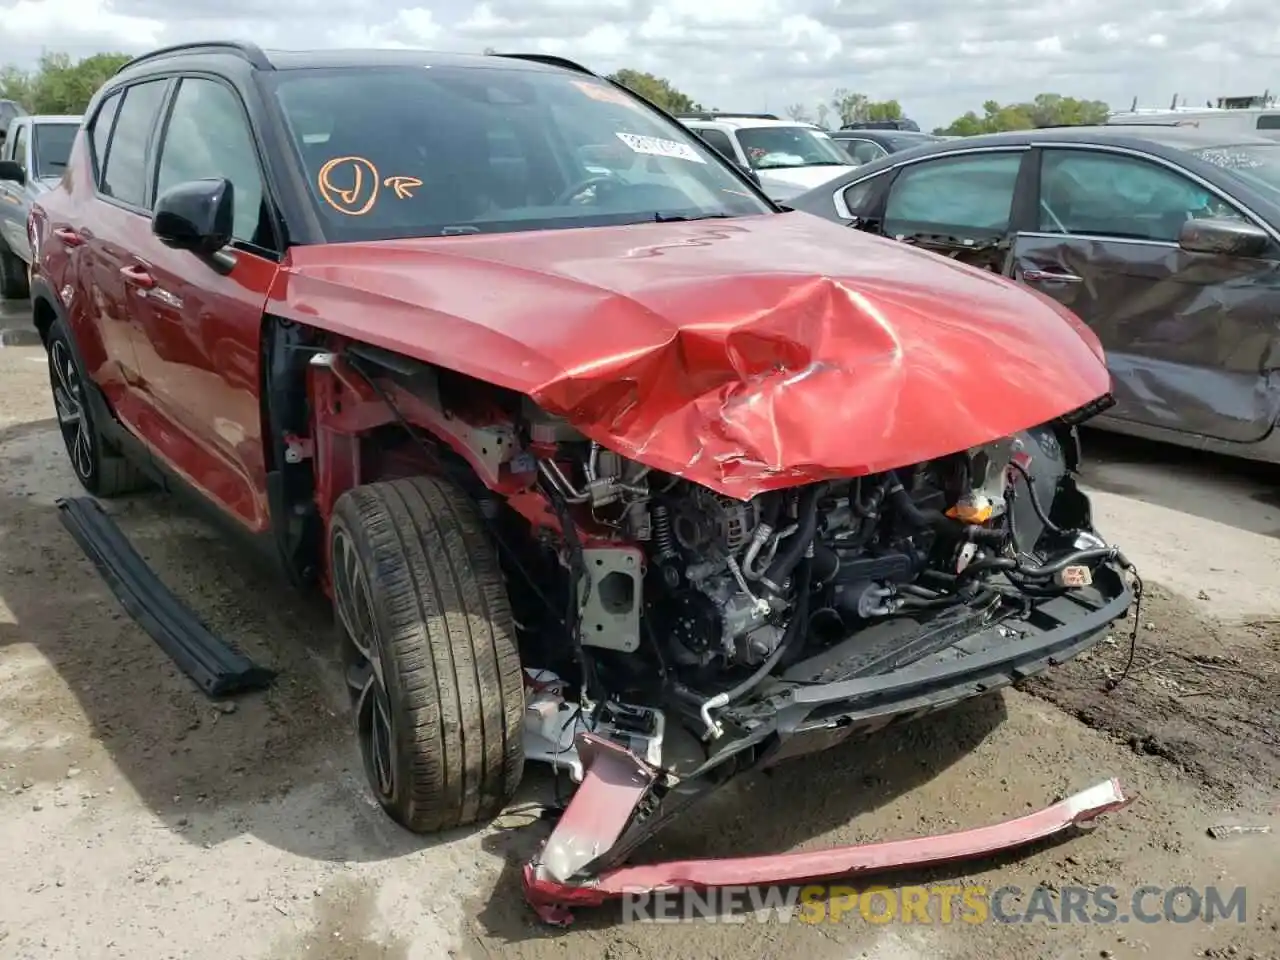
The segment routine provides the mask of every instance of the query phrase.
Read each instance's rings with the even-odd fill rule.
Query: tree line
[[[66,53],[43,53],[35,69],[27,70],[11,65],[0,67],[0,99],[14,100],[32,114],[79,114],[83,112],[95,91],[132,58],[129,54],[105,52],[75,61]]]
[[[970,110],[947,125],[932,131],[938,135],[962,136],[1056,126],[1103,124],[1110,113],[1110,106],[1103,101],[1079,99],[1052,93],[1041,93],[1029,102],[1001,104],[993,100],[984,103],[981,114]],[[899,100],[874,101],[864,94],[840,87],[830,97],[811,108],[801,102],[785,108],[785,115],[798,122],[814,123],[826,130],[858,122],[902,120],[907,117]],[[624,68],[610,77],[670,113],[702,112],[703,106],[675,87],[667,80],[651,74]]]
[[[0,99],[16,100],[30,113],[77,114],[84,111],[95,90],[131,58],[125,53],[104,52],[77,61],[65,53],[44,53],[34,69],[26,70],[11,65],[0,67]],[[970,110],[946,126],[933,129],[935,134],[961,136],[1054,126],[1104,123],[1110,111],[1106,103],[1042,92],[1029,102],[1002,104],[993,100],[983,103],[981,113]],[[799,102],[786,107],[785,115],[798,122],[812,122],[826,129],[856,122],[904,119],[904,110],[898,100],[873,101],[865,95],[842,87],[812,107]],[[671,114],[714,111],[675,87],[667,78],[625,67],[608,76]]]

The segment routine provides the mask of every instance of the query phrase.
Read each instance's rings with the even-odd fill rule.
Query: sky
[[[1142,106],[1167,106],[1176,92],[1195,105],[1215,96],[1280,92],[1280,20],[1273,0],[710,0],[290,0],[0,0],[0,62],[32,67],[43,50],[67,52],[77,57],[107,50],[135,53],[163,44],[200,39],[251,39],[264,48],[297,49],[340,46],[417,47],[453,51],[545,52],[567,56],[602,74],[626,66],[658,74],[704,105],[725,110],[783,112],[794,103],[813,107],[840,87],[878,99],[896,99],[925,129],[944,124],[990,99],[1021,102],[1043,91],[1104,101],[1126,110],[1136,95]]]

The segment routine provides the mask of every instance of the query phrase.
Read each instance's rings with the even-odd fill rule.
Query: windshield
[[[1280,203],[1280,142],[1274,145],[1266,144],[1234,145],[1197,149],[1189,152],[1197,158],[1226,170],[1252,187],[1271,196]]]
[[[36,123],[34,133],[34,169],[36,178],[61,178],[66,168],[72,147],[78,128],[78,124],[64,123]]]
[[[557,229],[662,220],[744,216],[768,212],[771,208],[695,136],[618,89],[596,78],[512,66],[472,67],[439,66],[283,71],[267,79],[283,112],[327,240],[336,241]]]
[[[752,167],[758,170],[810,166],[851,165],[849,157],[840,150],[826,133],[810,128],[799,126],[772,126],[741,129],[737,131],[738,139]]]

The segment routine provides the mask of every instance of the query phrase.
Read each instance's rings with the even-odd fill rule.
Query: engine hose
[[[1025,466],[1016,460],[1011,460],[1010,465],[1021,474],[1026,483],[1031,505],[1036,515],[1046,529],[1055,534],[1065,535],[1065,531],[1053,522],[1045,511],[1036,491],[1033,479]]]
[[[874,521],[878,517],[879,511],[894,479],[893,475],[889,474],[873,489],[866,503],[861,500],[862,478],[858,479],[851,498],[853,511],[860,517]]]
[[[888,497],[893,507],[918,529],[930,528],[947,532],[957,539],[991,543],[1002,543],[1007,535],[1004,530],[989,529],[965,523],[947,516],[943,512],[931,509],[923,510],[916,505],[901,482],[895,478],[889,486]]]
[[[819,498],[827,486],[823,482],[805,488],[800,497],[797,513],[798,529],[786,542],[759,581],[774,593],[782,593],[782,585],[802,559],[815,537],[817,525],[817,509]]]
[[[1013,558],[1003,557],[985,558],[970,564],[957,577],[957,585],[985,573],[1006,570],[1028,579],[1047,579],[1060,572],[1070,565],[1100,560],[1115,559],[1123,565],[1128,564],[1122,553],[1115,547],[1100,547],[1073,551],[1050,563],[1038,566],[1024,564]]]
[[[1030,579],[1044,579],[1059,573],[1070,565],[1100,560],[1115,559],[1125,562],[1119,550],[1113,547],[1098,547],[1073,551],[1055,561],[1040,566],[1020,565],[1014,569],[1018,575]]]
[[[809,590],[810,582],[810,565],[805,563],[797,576],[795,609],[782,639],[770,654],[748,678],[712,699],[719,700],[723,697],[723,705],[732,704],[754,689],[772,670],[788,651],[797,638],[803,634],[808,623]]]
[[[921,610],[938,609],[962,605],[977,606],[998,596],[997,590],[986,589],[981,591],[972,598],[967,598],[956,595],[944,595],[931,599],[927,599],[916,596],[903,597],[903,610],[908,612]]]
[[[787,653],[799,637],[805,635],[809,620],[808,616],[810,579],[810,563],[804,563],[797,574],[796,593],[797,597],[791,618],[778,645],[750,676],[733,687],[705,700],[700,699],[696,693],[676,684],[673,691],[679,699],[698,709],[699,716],[706,727],[708,737],[718,737],[723,733],[720,725],[711,715],[711,711],[730,705],[748,694],[762,682]]]
[[[942,592],[919,585],[911,583],[896,584],[896,591],[901,594],[906,594],[913,597],[929,600],[938,599],[946,596]]]

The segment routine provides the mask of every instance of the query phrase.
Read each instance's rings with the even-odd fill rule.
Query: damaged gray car
[[[1046,294],[1075,312],[1100,337],[1113,378],[1115,405],[1090,423],[1098,428],[1256,460],[1280,461],[1280,142],[1254,136],[1203,132],[1194,127],[1156,124],[1148,126],[1050,128],[945,141],[872,162],[790,202],[794,208],[1002,273]]]

